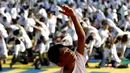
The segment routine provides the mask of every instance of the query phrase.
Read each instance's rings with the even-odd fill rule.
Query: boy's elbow
[[[81,34],[79,38],[81,39],[79,40],[85,41],[86,36],[84,35],[86,34],[82,34],[82,36]]]

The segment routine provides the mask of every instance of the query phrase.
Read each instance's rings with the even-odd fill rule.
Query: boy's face
[[[75,62],[76,56],[74,52],[68,48],[67,47],[63,47],[60,51],[60,59],[59,57],[60,61],[60,64],[61,62],[64,67],[66,64],[70,64]]]

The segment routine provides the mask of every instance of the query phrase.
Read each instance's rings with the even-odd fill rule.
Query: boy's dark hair
[[[15,42],[16,46],[18,44],[20,44],[20,40],[16,39]]]
[[[103,20],[102,21],[102,25],[108,25],[108,21],[105,19]]]
[[[58,44],[51,46],[49,50],[48,51],[47,56],[48,54],[48,59],[52,62],[56,64],[60,62],[60,58],[59,60],[60,54],[60,50],[62,47],[66,47],[65,46],[61,44]]]
[[[16,36],[18,36],[20,34],[20,30],[19,29],[14,31],[13,30],[13,34]]]
[[[126,43],[128,40],[128,35],[126,34],[125,33],[122,37],[121,41],[122,43]]]
[[[45,43],[45,37],[44,36],[40,36],[40,38],[37,43],[39,44],[44,41]]]
[[[120,39],[123,37],[119,36],[118,36],[115,41],[114,43],[119,43],[117,42],[122,40]]]
[[[3,20],[3,21],[7,21],[7,19],[4,15]]]
[[[94,40],[93,36],[91,35],[87,37],[89,38],[86,39],[86,42],[87,44],[91,42],[90,41]]]

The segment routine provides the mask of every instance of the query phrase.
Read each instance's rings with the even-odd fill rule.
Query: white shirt
[[[27,49],[32,47],[32,42],[28,35],[27,34],[24,28],[21,26],[20,29],[22,34],[23,40],[25,44],[25,46]]]
[[[43,17],[47,18],[47,13],[45,9],[43,8],[42,8],[38,11],[38,15],[39,14]]]
[[[47,41],[49,40],[49,36],[47,32],[41,27],[39,27],[40,31],[41,32],[36,32],[35,36],[36,34],[35,39],[36,40],[40,39],[40,36],[43,36],[46,42]]]
[[[62,44],[66,46],[72,46],[73,45],[73,41],[72,38],[69,33],[66,33],[65,36],[61,41]]]
[[[57,16],[59,13],[59,9],[62,9],[60,7],[54,4],[52,4],[50,10],[55,12],[54,16],[55,14]]]
[[[72,73],[87,73],[85,64],[86,64],[87,59],[82,55],[80,53],[76,52],[74,53],[77,55],[77,59],[75,61],[75,65],[73,70]],[[61,73],[63,73],[64,67],[63,67],[60,72]]]
[[[41,43],[36,45],[35,50],[35,51],[39,51],[41,55],[42,54],[45,52],[46,52],[46,48],[44,43],[42,41]]]
[[[82,17],[83,19],[82,9],[80,8],[75,8],[75,10],[76,14],[80,21],[81,21]]]
[[[17,56],[19,52],[24,52],[26,49],[24,44],[21,40],[20,43],[21,44],[14,45],[14,54]]]
[[[34,19],[32,18],[27,18],[25,26],[25,30],[31,32],[33,32],[33,28],[32,25],[33,27],[36,23]]]
[[[0,57],[4,57],[4,59],[8,57],[8,52],[6,44],[4,39],[3,36],[0,40]]]
[[[48,23],[47,26],[49,29],[50,33],[55,33],[56,22],[56,18],[53,14],[52,18],[48,19]]]
[[[9,37],[8,36],[8,34],[6,30],[2,24],[0,24],[0,33],[2,33],[2,37],[5,38]]]
[[[10,24],[12,19],[10,13],[8,12],[4,13],[3,15],[6,17],[7,21],[8,22],[5,22]]]
[[[102,42],[101,41],[102,45],[108,37],[109,35],[108,36],[109,32],[108,30],[105,30],[101,28],[99,30],[99,34],[101,38]]]
[[[68,28],[68,26],[66,32],[69,33],[72,38],[73,41],[77,41],[78,39],[77,34],[73,25],[71,26],[73,27]]]
[[[111,48],[112,59],[119,63],[120,61],[121,63],[121,61],[117,54],[116,45],[114,44]]]
[[[16,8],[12,8],[11,11],[11,17],[14,19],[16,19],[17,15],[18,15],[17,10]]]
[[[49,36],[50,32],[49,29],[45,23],[39,21],[39,23],[40,23],[42,27],[40,28],[43,34],[42,35],[46,34],[45,35],[45,36]]]
[[[121,14],[121,18],[124,19],[124,16],[127,15],[128,11],[127,12],[128,9],[126,5],[122,5],[122,6],[119,12]]]
[[[125,32],[123,33],[128,35],[128,42],[126,43],[126,47],[129,48],[130,48],[130,32]]]
[[[8,3],[6,2],[8,1],[1,1],[1,7],[6,7]]]

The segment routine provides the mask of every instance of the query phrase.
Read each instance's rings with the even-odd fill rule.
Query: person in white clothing
[[[4,39],[3,34],[0,29],[0,72],[2,70],[2,66],[1,61],[2,60],[6,59],[8,56],[8,52],[6,44]]]
[[[111,35],[109,35],[109,36],[105,42],[105,44],[103,44],[104,51],[103,52],[103,58],[99,65],[99,67],[105,67],[106,62],[107,64],[111,63],[112,65],[112,67],[117,67],[121,61],[122,60],[118,57],[116,49],[115,40],[114,41]]]
[[[72,8],[68,7],[69,6],[62,5],[61,8],[65,11],[59,11],[62,13],[66,15],[71,17],[75,27],[77,35],[78,35],[78,43],[76,51],[74,52],[68,48],[61,44],[54,45],[50,47],[49,51],[48,49],[48,54],[47,54],[50,61],[63,68],[60,70],[60,73],[87,73],[86,69],[85,64],[87,60],[83,55],[84,55],[85,41],[85,34],[83,29],[78,20],[78,18],[77,18],[75,13]]]
[[[103,44],[105,42],[109,35],[109,31],[108,28],[109,26],[107,20],[102,20],[102,29],[101,27],[98,31],[102,41],[100,42]]]
[[[37,14],[46,19],[44,20],[47,20],[47,13],[44,7],[41,5],[39,8],[39,10]]]
[[[68,33],[71,37],[73,42],[71,43],[73,43],[73,47],[72,50],[76,50],[75,49],[77,46],[77,42],[78,38],[73,24],[70,20],[66,21],[66,25],[68,26],[63,29],[67,31],[65,32]]]
[[[32,39],[33,34],[34,30],[32,26],[34,26],[36,24],[35,20],[31,17],[33,16],[33,12],[29,12],[28,18],[26,19],[26,23],[24,27],[26,31],[29,36],[30,39]]]
[[[26,49],[24,44],[21,40],[21,38],[20,40],[17,36],[14,41],[15,41],[14,46],[13,45],[14,52],[12,60],[10,64],[11,69],[13,64],[14,65],[16,62],[19,62],[23,64],[28,64],[28,61],[27,56],[25,52]]]
[[[16,19],[18,15],[18,12],[15,4],[14,3],[12,9],[11,7],[11,12],[10,12],[12,19]]]
[[[50,35],[48,36],[53,39],[52,40],[52,42],[55,37],[55,33],[56,21],[56,16],[54,16],[52,12],[48,12],[47,27],[49,28]]]
[[[109,36],[108,26],[109,27],[107,20],[102,20],[102,29],[101,27],[98,31],[99,35],[101,38],[101,47],[97,49],[96,50],[97,55],[95,55],[95,58],[100,59],[104,58],[103,57],[103,47],[102,46],[105,42]]]
[[[18,24],[15,25],[20,29],[21,33],[22,40],[28,53],[29,62],[32,62],[33,60],[32,45],[32,42],[24,28],[22,26]]]
[[[42,24],[43,23],[35,19],[36,21],[36,26],[33,26],[36,30],[35,34],[36,32],[34,42],[32,49],[36,52],[38,52],[39,56],[38,54],[39,58],[36,58],[35,62],[34,60],[35,69],[39,69],[39,65],[38,63],[40,60],[40,64],[43,65],[45,64],[43,58],[44,60],[44,58],[43,54],[47,52],[48,48],[47,49],[48,44],[47,46],[49,38],[49,34],[46,29],[48,29],[44,27],[46,27],[44,23]],[[47,65],[49,65],[48,63]],[[42,28],[42,26],[43,26],[43,27]]]
[[[130,47],[130,42],[129,44],[130,40],[130,33],[128,32],[124,32],[122,36],[121,35],[121,39],[120,42],[121,40],[120,46],[121,46],[118,51],[120,50],[120,58],[122,59],[128,57],[130,53],[129,49]]]
[[[97,12],[97,16],[94,22],[94,28],[95,26],[98,30],[102,25],[102,20],[106,18],[104,14],[101,10],[98,10]]]
[[[55,43],[58,44],[59,44],[59,43],[64,45],[65,46],[69,47],[69,49],[73,50],[73,41],[71,35],[69,33],[68,34],[66,30],[62,30],[62,32],[57,32],[56,36],[55,40],[56,39]]]
[[[92,56],[94,56],[94,52],[96,52],[96,50],[100,48],[102,44],[101,43],[101,38],[98,33],[98,30],[96,28],[94,29],[93,30],[94,26],[92,29],[91,27],[93,26],[87,26],[89,27],[85,27],[84,30],[86,33],[86,44],[87,46],[86,47],[88,50],[89,51],[88,54],[89,59],[91,59]],[[89,61],[89,60],[88,59],[88,61]],[[86,64],[87,64],[87,63],[86,62]]]

